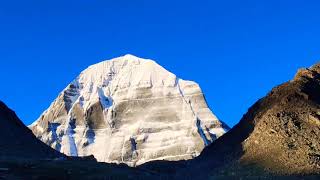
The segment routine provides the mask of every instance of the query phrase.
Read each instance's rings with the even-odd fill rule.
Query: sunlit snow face
[[[224,133],[225,129],[208,107],[206,103],[199,85],[194,82],[181,80],[153,61],[139,58],[129,55],[99,63],[91,66],[80,74],[60,95],[38,121],[59,122],[59,126],[51,129],[51,136],[41,129],[46,129],[39,125],[47,123],[34,123],[34,134],[41,134],[43,142],[54,142],[49,145],[58,144],[60,147],[60,151],[72,156],[93,154],[100,161],[107,162],[126,163],[134,166],[151,160],[162,159],[174,160],[189,159],[198,155],[202,149]],[[56,138],[55,134],[62,134]]]

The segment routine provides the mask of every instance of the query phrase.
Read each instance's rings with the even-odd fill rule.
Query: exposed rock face
[[[200,156],[190,161],[182,161],[174,163],[164,162],[151,162],[144,165],[144,168],[151,169],[156,172],[175,174],[178,178],[184,177],[211,178],[227,177],[231,176],[238,177],[266,177],[284,175],[315,175],[312,177],[320,176],[320,63],[308,69],[301,69],[292,81],[283,84],[275,88],[265,97],[261,99],[252,106],[237,125],[220,138],[204,149]]]
[[[98,161],[107,162],[126,163],[132,166],[138,165],[151,160],[174,160],[189,159],[199,155],[202,149],[227,131],[228,127],[218,120],[208,107],[200,88],[195,82],[181,80],[166,70],[153,61],[139,58],[129,55],[95,64],[84,71],[67,87],[63,90],[47,110],[30,127],[35,135],[44,142],[59,151],[72,156],[83,156],[93,154]]]
[[[36,138],[32,133],[19,119],[14,112],[7,107],[4,103],[0,101],[0,128],[1,126],[0,135],[0,160],[17,159],[23,160],[36,159],[48,159],[52,158],[63,157],[63,155],[49,147],[45,144]]]
[[[256,109],[254,113],[253,119],[247,116],[247,119],[252,121],[253,129],[250,135],[243,143],[243,149],[244,153],[240,160],[244,163],[255,163],[273,173],[280,174],[303,174],[320,173],[320,65],[315,65],[309,69],[299,70],[293,81],[283,84],[275,88],[263,99],[256,105]]]

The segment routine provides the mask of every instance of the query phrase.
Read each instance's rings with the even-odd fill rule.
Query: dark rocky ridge
[[[29,128],[26,127],[20,120],[13,111],[8,108],[4,103],[0,101],[0,128],[1,126],[0,135],[0,159],[13,159],[11,158],[20,159],[45,159],[63,157],[63,155],[56,151],[52,149],[42,142],[35,137]]]

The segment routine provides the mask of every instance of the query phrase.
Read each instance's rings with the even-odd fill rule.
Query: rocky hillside
[[[49,147],[34,136],[30,129],[27,128],[19,119],[14,112],[7,107],[4,103],[0,101],[0,128],[1,126],[0,134],[0,160],[13,159],[18,159],[22,160],[24,159],[28,160],[29,159],[46,159],[62,157],[62,155],[58,152]]]
[[[35,135],[44,142],[59,151],[71,156],[84,156],[93,154],[98,161],[105,162],[124,163],[133,166],[154,160],[173,160],[190,159],[198,156],[204,147],[208,145],[226,132],[229,128],[215,116],[208,107],[199,85],[194,82],[180,79],[153,61],[136,57],[131,55],[121,57],[99,63],[91,66],[85,70],[67,87],[63,90],[47,110],[30,127]]]

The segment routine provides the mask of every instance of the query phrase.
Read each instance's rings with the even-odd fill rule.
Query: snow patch
[[[68,137],[69,146],[70,150],[70,156],[78,156],[77,148],[76,145],[74,137],[75,131],[74,129],[76,128],[75,124],[75,120],[74,119],[70,119],[69,124],[68,122],[68,126],[66,130],[66,134]]]
[[[201,126],[201,121],[198,119],[197,118],[196,124],[198,131],[199,135],[200,135],[205,145],[206,146],[207,146],[211,143],[207,138]]]
[[[51,143],[49,144],[55,143],[55,145],[54,149],[58,151],[62,150],[61,149],[61,137],[59,137],[57,133],[57,128],[62,124],[58,123],[52,123],[48,122],[48,129],[51,133]]]

